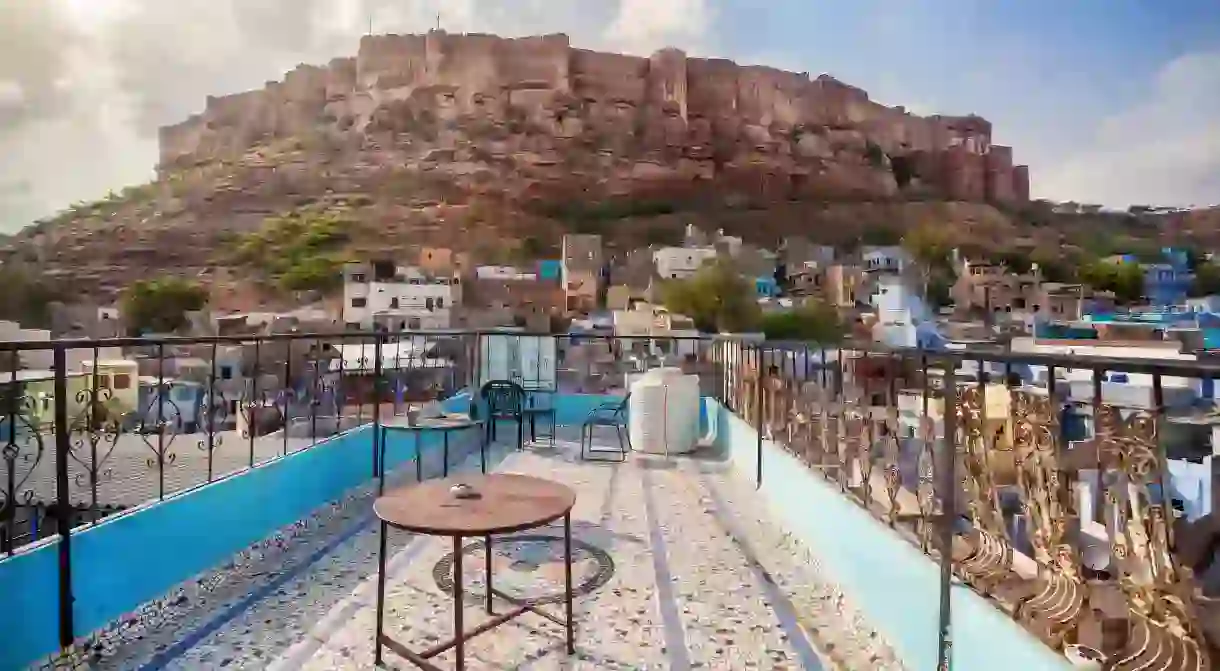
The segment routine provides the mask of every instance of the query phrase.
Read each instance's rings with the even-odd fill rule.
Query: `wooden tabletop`
[[[575,505],[576,495],[571,488],[559,483],[535,477],[513,474],[482,475],[456,476],[409,486],[389,492],[375,501],[374,510],[377,516],[394,527],[422,534],[448,536],[478,536],[508,533],[539,527],[562,517]],[[457,498],[450,490],[456,484],[465,484],[479,494],[479,498],[467,499]]]
[[[444,430],[454,430],[468,428],[481,424],[482,420],[474,419],[465,414],[447,414],[440,417],[424,418],[417,418],[414,425],[409,424],[408,416],[401,415],[381,420],[381,426],[385,429],[415,431]]]

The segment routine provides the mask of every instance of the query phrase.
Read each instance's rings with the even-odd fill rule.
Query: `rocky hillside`
[[[357,56],[297,69],[261,90],[208,99],[203,113],[161,131],[158,180],[70,210],[8,239],[4,254],[103,299],[152,269],[206,280],[220,288],[217,297],[248,304],[249,278],[268,280],[265,263],[235,250],[254,236],[282,236],[284,220],[326,222],[326,259],[408,253],[422,244],[451,246],[491,260],[551,253],[564,231],[599,232],[621,247],[674,240],[687,222],[720,229],[771,246],[783,235],[802,234],[826,243],[848,243],[875,229],[899,231],[920,224],[943,224],[982,244],[1028,237],[1031,245],[1060,245],[1064,227],[1028,215],[1029,171],[1013,164],[1011,148],[991,145],[991,125],[979,116],[921,117],[871,101],[866,92],[831,78],[687,56],[669,48],[646,58],[574,49],[563,34],[514,39],[434,32],[424,35],[365,37]],[[264,244],[261,260],[277,248]]]

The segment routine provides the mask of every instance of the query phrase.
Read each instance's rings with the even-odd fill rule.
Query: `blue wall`
[[[76,635],[92,632],[196,575],[218,565],[244,549],[372,479],[372,426],[365,425],[297,452],[199,488],[115,516],[72,535],[72,570]],[[58,650],[58,540],[43,544],[0,561],[0,670],[20,669]],[[580,424],[592,408],[617,398],[597,395],[554,395],[558,425]],[[385,446],[388,469],[410,463],[416,455],[414,437],[390,432]],[[444,403],[448,411],[466,411],[471,398],[465,392]],[[425,450],[440,444],[440,435],[425,434]]]
[[[58,539],[0,561],[0,670],[8,671],[24,668],[41,657],[58,649]]]
[[[540,260],[537,266],[537,272],[539,279],[546,280],[556,280],[560,279],[561,271],[561,261],[557,260]]]
[[[908,669],[936,669],[939,610],[939,568],[936,563],[849,499],[794,457],[770,441],[763,441],[763,491],[778,519],[819,557],[826,577],[838,585],[865,617],[886,637]],[[956,584],[951,595],[952,667],[959,671],[1023,671],[1071,669],[1069,663],[967,587]],[[712,400],[717,443],[743,477],[754,480],[757,461],[757,433],[745,422]]]

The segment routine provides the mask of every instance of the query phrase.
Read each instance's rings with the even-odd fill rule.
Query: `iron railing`
[[[763,441],[773,441],[941,565],[939,662],[946,669],[951,655],[950,590],[960,578],[1056,650],[1094,650],[1114,668],[1205,669],[1220,614],[1196,576],[1220,569],[1214,558],[1220,535],[1202,521],[1177,519],[1170,467],[1210,459],[1210,438],[1195,440],[1188,429],[1207,420],[1190,402],[1220,373],[1220,366],[1203,363],[1004,354],[996,352],[847,349],[717,338],[671,339],[485,332],[361,333],[0,343],[0,465],[0,558],[48,535],[60,539],[60,640],[66,648],[81,634],[72,627],[70,559],[72,530],[314,446],[327,437],[492,379],[514,379],[527,389],[603,393],[624,389],[632,373],[667,364],[698,373],[704,390],[758,430],[755,480],[761,488],[768,474]]]
[[[1189,478],[1174,483],[1170,466],[1188,470],[1212,461],[1210,402],[1204,399],[1220,366],[1192,361],[1126,360],[1001,353],[836,349],[768,344],[739,346],[729,403],[765,437],[776,441],[881,521],[941,563],[939,660],[945,669],[951,656],[950,591],[956,576],[1058,651],[1104,659],[1106,669],[1208,669],[1220,639],[1220,606],[1210,596],[1219,585],[1194,578],[1220,570],[1220,535],[1198,509],[1188,516]],[[760,450],[759,481],[765,473]]]

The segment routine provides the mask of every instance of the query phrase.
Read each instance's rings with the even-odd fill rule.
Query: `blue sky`
[[[1017,161],[1030,164],[1034,196],[1108,204],[1220,205],[1220,0],[173,0],[20,0],[0,8],[0,210],[0,230],[13,230],[74,201],[98,198],[109,190],[150,179],[156,158],[156,129],[201,109],[206,97],[257,88],[295,66],[353,54],[371,19],[376,32],[423,32],[440,20],[445,30],[516,35],[566,31],[576,46],[643,53],[673,45],[691,53],[835,76],[870,92],[873,99],[920,113],[979,114],[994,122],[994,142],[1014,145]]]
[[[1147,175],[1137,164],[1147,161],[1157,171],[1165,161],[1153,146],[1159,133],[1198,133],[1200,147],[1215,147],[1216,125],[1196,117],[1201,110],[1215,111],[1219,92],[1213,88],[1220,76],[1220,2],[1201,0],[1138,1],[1134,0],[855,0],[851,2],[782,0],[765,3],[727,0],[716,6],[713,41],[744,60],[770,61],[815,73],[828,72],[868,90],[874,99],[924,112],[978,113],[995,123],[995,142],[1015,145],[1018,160],[1032,164],[1035,192],[1060,199],[1074,198],[1121,205],[1148,200],[1182,205],[1220,203],[1220,157],[1184,162],[1180,183],[1168,174]],[[1168,92],[1160,79],[1185,63],[1192,71],[1184,74],[1207,90],[1192,91],[1190,82],[1175,82]],[[1167,128],[1145,127],[1146,111],[1163,118]],[[1168,109],[1146,110],[1169,97]],[[1112,165],[1115,155],[1136,165]]]

